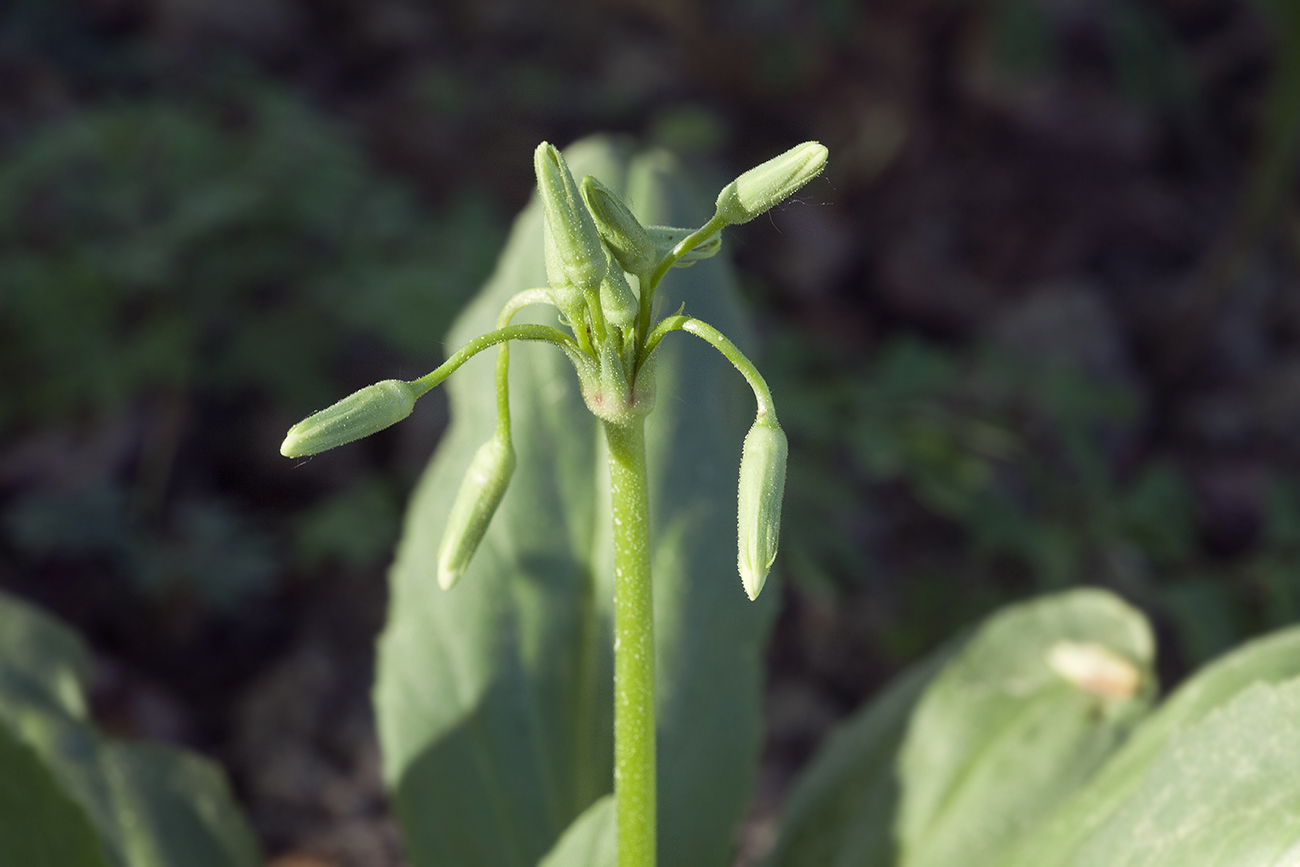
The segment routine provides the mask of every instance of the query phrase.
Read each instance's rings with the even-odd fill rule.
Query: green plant
[[[919,661],[838,729],[795,787],[767,865],[1041,867],[1116,865],[1259,867],[1294,861],[1300,833],[1300,629],[1291,628],[1246,645],[1208,665],[1157,706],[1152,628],[1141,614],[1106,590],[1080,588],[1005,608]],[[592,419],[565,355],[526,343],[512,349],[511,367],[452,355],[462,372],[449,382],[455,420],[413,497],[393,571],[390,619],[381,643],[375,698],[387,776],[413,865],[607,867],[647,848],[644,837],[631,844],[613,795],[615,569],[625,566],[615,530],[629,516],[612,491],[627,471],[616,429],[604,450],[597,429],[629,422]],[[742,456],[724,369],[702,344],[660,341],[655,351],[659,406],[635,421],[644,432],[643,489],[639,558],[655,569],[653,598],[658,864],[718,866],[729,862],[731,834],[750,786],[757,743],[758,658],[774,595],[744,599],[720,537],[730,532],[734,477],[728,469],[780,444],[750,443]],[[0,596],[0,862],[35,867],[198,865],[246,867],[256,855],[219,779],[205,764],[167,750],[108,742],[88,723],[82,692],[84,653],[74,638],[30,609]],[[552,326],[534,321],[475,342],[519,293],[544,281],[544,206],[534,202],[518,220],[494,277],[452,331],[454,341],[473,347],[516,336],[553,339]],[[598,140],[573,147],[567,160],[637,204],[645,221],[695,207],[670,162]],[[413,384],[386,382],[294,431],[287,452],[339,441],[408,412]],[[713,256],[662,287],[744,340],[725,263]],[[745,591],[758,589],[771,538],[759,536],[738,557]],[[741,516],[773,505],[776,479],[764,478]],[[1293,504],[1283,504],[1275,532],[1294,542]],[[503,385],[510,384],[509,435],[501,432]],[[499,493],[501,468],[513,464],[509,488]],[[454,542],[440,545],[438,530],[449,526]],[[461,489],[483,494],[461,504]],[[680,313],[662,321],[687,327]]]
[[[390,380],[372,385],[293,426],[281,449],[287,457],[314,454],[374,433],[409,416],[415,401],[483,350],[501,343],[494,385],[496,420],[491,436],[478,447],[448,513],[436,557],[437,581],[444,591],[452,591],[483,540],[517,466],[511,420],[508,340],[541,341],[559,346],[576,371],[583,402],[601,424],[608,461],[613,546],[615,819],[621,867],[646,867],[655,863],[657,842],[655,616],[651,579],[651,518],[645,420],[656,403],[659,342],[675,329],[694,334],[721,352],[746,378],[758,404],[757,416],[745,439],[740,465],[738,567],[747,596],[758,597],[776,553],[787,449],[765,381],[735,344],[709,323],[680,313],[656,320],[656,289],[669,270],[715,255],[723,227],[753,220],[821,172],[827,150],[817,143],[804,144],[740,176],[719,193],[713,217],[697,230],[643,225],[614,191],[589,174],[578,187],[561,152],[543,142],[534,155],[543,219],[542,232],[547,285],[513,292],[496,318],[496,328],[470,341],[434,372],[411,382]],[[521,308],[539,304],[553,305],[571,332],[540,324],[511,325]]]
[[[106,737],[90,721],[86,697],[90,657],[79,638],[49,617],[0,592],[0,864],[10,867],[147,867],[151,865],[194,865],[198,867],[254,867],[260,860],[250,828],[233,801],[222,772],[201,758],[177,748],[126,742]]]
[[[602,368],[592,317],[599,279],[568,267],[544,228],[557,206],[536,201],[518,220],[494,277],[453,330],[452,343],[466,346],[428,378],[373,387],[293,429],[284,447],[290,454],[337,444],[405,416],[415,392],[464,364],[450,386],[454,423],[413,496],[392,574],[391,617],[381,642],[375,698],[386,771],[412,863],[605,867],[651,856],[647,812],[657,810],[657,862],[677,866],[726,864],[756,755],[757,655],[771,610],[769,592],[752,605],[739,596],[718,540],[726,531],[737,439],[721,369],[696,344],[653,342],[660,328],[646,326],[644,344],[655,349],[658,405],[651,414],[611,418],[610,394],[631,396],[614,411],[636,406],[647,385],[626,370]],[[1292,798],[1300,734],[1293,717],[1300,699],[1300,631],[1281,632],[1208,667],[1156,711],[1151,628],[1139,613],[1105,590],[1075,590],[1005,609],[916,665],[840,729],[797,787],[768,865],[893,865],[1181,864],[1215,846],[1210,864],[1269,864],[1300,841],[1300,818]],[[657,792],[626,802],[628,774],[608,733],[618,728],[627,677],[608,646],[644,641],[646,622],[625,633],[619,611],[627,571],[644,574],[652,565]],[[691,201],[662,155],[633,156],[604,141],[573,147],[567,161],[639,207],[642,222],[675,217]],[[664,283],[697,314],[738,334],[728,272],[717,256]],[[543,322],[511,326],[511,314],[525,300],[587,305],[563,320],[585,333],[589,349]],[[467,355],[514,337],[557,343],[565,352],[523,343],[495,366]],[[750,595],[762,584],[742,543],[739,567]],[[538,153],[542,188],[559,159],[545,146]],[[531,289],[548,279],[563,286],[588,281],[588,293]],[[600,299],[602,314],[631,307],[611,290]],[[771,553],[767,541],[754,541],[760,567]],[[643,295],[626,334],[635,343]],[[643,595],[634,617],[650,621],[650,605]],[[1223,816],[1197,825],[1204,804]],[[572,187],[561,181],[569,206],[581,207]],[[780,465],[780,438],[765,446]],[[626,524],[635,515],[640,526],[630,542]],[[755,388],[761,412],[768,404],[765,389]],[[661,321],[687,330],[681,314]],[[1233,822],[1249,831],[1224,838]]]

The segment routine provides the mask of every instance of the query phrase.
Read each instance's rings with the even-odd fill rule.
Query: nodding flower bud
[[[760,417],[751,428],[744,441],[739,480],[738,511],[738,567],[745,591],[751,600],[756,599],[765,582],[777,551],[789,442],[776,421]]]
[[[451,589],[470,563],[503,497],[515,467],[515,454],[508,437],[498,434],[478,448],[472,460],[451,509],[438,552],[438,581],[443,590]]]
[[[745,223],[765,212],[820,174],[827,162],[828,150],[818,142],[806,142],[744,173],[720,191],[716,204],[717,214],[731,224]]]
[[[613,263],[609,268],[600,290],[600,304],[607,321],[620,328],[627,328],[633,324],[639,311],[639,301],[627,280],[622,268]]]
[[[588,294],[597,292],[606,271],[607,257],[594,222],[562,155],[553,145],[544,142],[535,150],[535,170],[544,212],[544,233],[545,257],[548,279],[552,286],[571,284]]]
[[[290,458],[313,455],[358,440],[384,429],[404,419],[411,414],[418,395],[410,383],[398,380],[387,380],[366,387],[327,408],[311,415],[291,428],[281,446],[281,454]]]
[[[656,249],[656,260],[662,260],[682,241],[692,234],[694,230],[661,226],[651,226],[647,230]],[[714,233],[694,247],[674,263],[674,267],[688,267],[697,261],[713,257],[720,251],[722,240],[720,233]]]
[[[593,177],[587,175],[581,183],[580,192],[593,217],[598,232],[610,249],[619,265],[631,274],[641,275],[651,270],[657,262],[655,245],[646,230],[619,197]]]

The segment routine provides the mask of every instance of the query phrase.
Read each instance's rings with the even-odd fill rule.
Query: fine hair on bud
[[[589,294],[597,293],[606,272],[607,260],[603,244],[592,217],[581,195],[562,154],[551,144],[543,141],[535,151],[535,171],[544,213],[544,252],[548,281],[554,286],[570,284]]]
[[[618,264],[629,273],[639,275],[651,270],[657,261],[655,245],[646,229],[621,199],[594,177],[585,176],[581,184],[581,194],[593,217],[598,232],[609,248]]]
[[[828,159],[828,150],[818,142],[806,142],[744,173],[720,191],[716,204],[717,215],[730,224],[740,224],[750,221],[785,199],[821,173]]]
[[[757,597],[765,582],[777,552],[788,452],[788,441],[783,431],[775,421],[759,417],[744,439],[739,479],[738,504],[738,568],[746,594],[752,600]]]
[[[281,446],[281,454],[290,458],[313,455],[361,439],[397,423],[410,415],[418,396],[411,384],[398,380],[387,380],[366,387],[327,408],[313,414],[291,428]]]
[[[470,463],[451,509],[438,552],[438,581],[443,590],[451,589],[471,562],[504,495],[515,468],[515,453],[508,437],[498,434],[479,447]]]

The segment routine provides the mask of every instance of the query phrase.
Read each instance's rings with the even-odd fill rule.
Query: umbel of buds
[[[751,600],[755,599],[763,587],[777,552],[789,444],[784,432],[774,420],[761,416],[753,425],[744,440],[739,479],[738,504],[738,568],[745,591]]]
[[[577,184],[560,150],[543,141],[533,153],[542,217],[547,286],[520,291],[506,303],[494,330],[475,338],[434,371],[412,382],[390,380],[371,385],[290,428],[280,451],[290,457],[311,455],[360,439],[408,417],[417,398],[438,385],[476,353],[500,344],[496,382],[498,423],[495,434],[476,451],[452,505],[437,556],[438,583],[448,590],[461,578],[482,542],[515,470],[516,456],[511,442],[507,340],[539,340],[557,345],[574,365],[584,401],[612,436],[623,436],[653,410],[655,395],[656,348],[667,333],[681,329],[715,346],[749,381],[760,411],[744,442],[738,486],[738,568],[745,593],[753,600],[763,588],[777,552],[788,450],[786,437],[778,423],[770,391],[755,367],[731,341],[708,324],[679,312],[655,321],[655,290],[670,268],[690,266],[719,252],[724,227],[749,221],[781,202],[822,172],[827,162],[827,148],[808,141],[740,175],[718,193],[714,215],[697,229],[643,225],[619,195],[592,176]],[[522,307],[547,302],[559,310],[559,325],[511,325],[512,316]]]
[[[323,410],[316,412],[291,428],[281,446],[281,454],[287,457],[297,457],[313,455],[368,436],[403,420],[411,414],[418,394],[410,383],[397,380],[387,380],[366,387]]]

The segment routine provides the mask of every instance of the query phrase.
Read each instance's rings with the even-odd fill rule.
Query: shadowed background
[[[380,787],[369,700],[373,639],[385,614],[385,571],[405,497],[447,422],[444,397],[431,394],[402,426],[306,463],[278,456],[282,432],[305,414],[373,380],[422,375],[443,359],[450,319],[486,277],[510,221],[532,190],[531,149],[609,130],[676,150],[714,190],[740,171],[808,138],[830,147],[830,168],[791,203],[727,236],[765,347],[762,361],[792,444],[780,569],[784,606],[769,653],[768,745],[740,859],[762,853],[788,781],[828,729],[903,664],[1000,603],[1076,583],[1107,585],[1150,612],[1163,632],[1165,681],[1248,636],[1300,618],[1300,227],[1293,174],[1300,130],[1300,8],[1286,0],[716,0],[418,2],[413,0],[13,0],[0,11],[0,530],[0,587],[37,601],[79,627],[96,648],[95,713],[111,732],[193,745],[225,763],[276,864],[396,865],[401,857]]]

